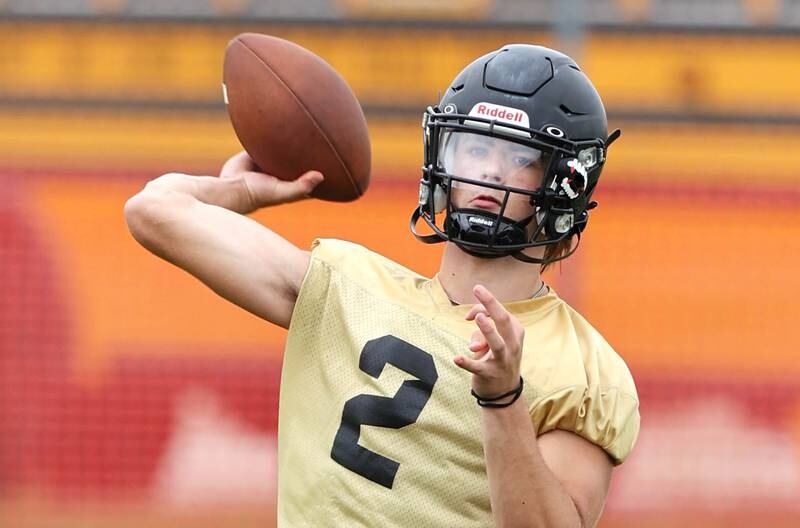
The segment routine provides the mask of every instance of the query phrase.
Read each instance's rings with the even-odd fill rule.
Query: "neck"
[[[476,300],[471,290],[477,284],[484,285],[501,302],[505,303],[530,299],[539,291],[542,285],[540,274],[541,265],[526,263],[509,256],[495,259],[480,258],[469,255],[452,243],[446,243],[439,271],[439,281],[450,299],[459,304],[474,304]]]

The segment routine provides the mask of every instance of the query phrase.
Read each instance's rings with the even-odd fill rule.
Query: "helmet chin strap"
[[[507,254],[490,254],[480,250],[476,248],[471,248],[460,243],[456,240],[449,240],[452,242],[463,251],[468,254],[474,257],[487,259],[491,259],[502,258],[508,256]]]
[[[511,255],[514,258],[523,262],[535,264],[551,264],[565,259],[572,255],[577,249],[580,243],[581,237],[580,231],[576,233],[577,241],[568,252],[561,256],[555,258],[549,259],[529,256],[524,254],[523,249]]]

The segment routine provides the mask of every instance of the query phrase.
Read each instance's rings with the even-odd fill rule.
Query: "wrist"
[[[516,397],[516,393],[512,393],[510,394],[504,393],[504,395],[498,399],[493,399],[489,400],[481,398],[481,401],[488,401],[494,404],[503,405],[509,405],[515,401]]]
[[[498,397],[506,393],[510,393],[519,387],[521,379],[521,374],[517,374],[500,383],[499,380],[493,380],[493,383],[480,383],[481,379],[477,377],[473,377],[472,390],[476,394],[483,399],[489,399]]]
[[[150,192],[163,193],[175,193],[189,196],[202,203],[222,207],[244,215],[261,207],[251,192],[247,183],[243,177],[222,178],[207,176],[196,176],[177,173],[168,173],[148,183],[145,189]]]
[[[501,408],[510,406],[520,397],[524,387],[524,383],[521,375],[518,379],[518,384],[512,389],[492,395],[488,395],[479,393],[474,389],[471,390],[471,395],[475,398],[478,405],[487,408]]]
[[[248,214],[261,208],[267,205],[261,202],[244,175],[229,178],[219,179],[230,186],[228,191],[232,194],[233,201],[236,205],[230,209],[243,214]]]

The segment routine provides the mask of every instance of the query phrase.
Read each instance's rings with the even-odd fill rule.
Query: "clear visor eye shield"
[[[468,252],[482,257],[498,257],[512,255],[521,260],[538,263],[542,260],[520,253],[525,248],[556,244],[581,231],[586,221],[588,200],[592,190],[588,175],[603,164],[605,148],[601,140],[578,143],[566,140],[564,132],[551,125],[540,131],[473,116],[435,113],[430,107],[423,120],[426,159],[420,184],[419,205],[411,219],[411,230],[420,241],[432,243],[450,240]],[[415,230],[419,218],[423,218],[434,234],[422,235]]]

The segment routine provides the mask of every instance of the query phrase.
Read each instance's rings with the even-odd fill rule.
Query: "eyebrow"
[[[475,141],[482,144],[496,144],[501,141],[504,141],[511,145],[511,149],[519,151],[531,151],[542,152],[538,149],[499,138],[469,133],[465,139]]]
[[[520,153],[530,154],[539,153],[536,162],[540,162],[544,156],[544,152],[542,150],[531,147],[510,141],[506,141],[510,146],[510,151],[515,154]],[[466,143],[473,141],[481,145],[494,145],[503,140],[494,137],[486,136],[479,134],[469,133],[464,135],[464,139]]]
[[[486,136],[475,134],[470,133],[463,136],[465,141],[474,141],[483,144],[488,144],[493,143],[496,139]]]
[[[512,145],[512,150],[516,152],[530,152],[541,153],[542,151],[538,149],[536,149],[532,147],[528,147],[521,145]]]
[[[536,157],[536,162],[541,161],[544,155],[544,152],[538,149],[532,147],[528,147],[521,145],[514,145],[511,149],[511,154],[521,154],[528,155],[532,157]]]

